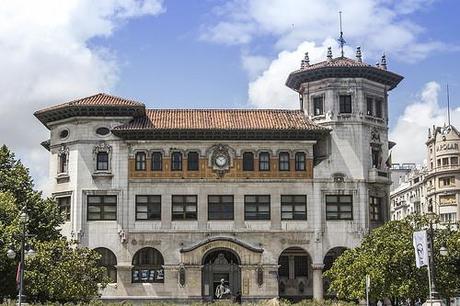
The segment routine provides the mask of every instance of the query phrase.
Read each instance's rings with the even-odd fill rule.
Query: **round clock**
[[[215,164],[219,167],[223,167],[227,164],[228,160],[227,162],[227,157],[223,155],[218,155],[215,159]]]

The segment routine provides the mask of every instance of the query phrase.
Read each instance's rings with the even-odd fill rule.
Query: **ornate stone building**
[[[459,203],[460,195],[460,167],[459,163],[460,153],[460,134],[456,128],[450,124],[443,127],[434,127],[428,131],[428,138],[426,143],[427,149],[427,166],[419,170],[414,170],[409,173],[406,178],[391,194],[391,214],[393,219],[399,220],[412,213],[417,213],[421,214],[432,213],[439,215],[440,221],[446,223],[454,223],[460,220],[460,207]]]
[[[307,54],[299,69],[289,74],[286,85],[300,94],[299,110],[215,109],[148,109],[141,103],[104,94],[99,94],[37,111],[35,115],[50,131],[50,140],[42,144],[50,150],[50,178],[54,187],[54,195],[67,219],[61,231],[82,245],[98,250],[113,282],[103,292],[104,299],[197,299],[212,300],[222,279],[233,294],[241,293],[243,300],[265,299],[279,296],[297,299],[308,297],[322,298],[324,281],[322,273],[343,250],[359,245],[363,235],[389,218],[389,172],[385,164],[388,156],[388,92],[397,86],[402,77],[387,70],[385,57],[378,67],[362,62],[359,48],[356,59],[343,57],[333,58],[330,49],[326,61],[310,65]]]

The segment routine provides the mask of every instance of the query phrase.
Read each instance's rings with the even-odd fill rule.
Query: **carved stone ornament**
[[[257,283],[260,288],[263,285],[264,281],[264,272],[261,266],[259,266],[259,268],[258,266],[256,270],[257,278]]]
[[[64,145],[63,145],[59,148],[58,152],[58,156],[64,155],[64,154],[68,156],[69,150],[69,148]]]
[[[371,143],[376,143],[380,144],[381,143],[380,134],[377,128],[375,128],[375,127],[371,129]]]
[[[229,171],[231,163],[231,157],[229,153],[229,149],[228,146],[222,144],[218,144],[218,145],[213,146],[211,155],[210,160],[213,170],[221,177],[227,172]]]
[[[182,287],[184,287],[186,283],[186,270],[184,266],[182,265],[181,265],[178,272],[179,276],[178,274],[179,285]]]
[[[94,147],[93,152],[94,158],[96,158],[97,154],[100,152],[106,152],[110,154],[112,149],[112,146],[103,142],[104,143],[100,143]]]

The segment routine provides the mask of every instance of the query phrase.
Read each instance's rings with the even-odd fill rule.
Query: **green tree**
[[[0,290],[0,299],[17,295],[16,281],[17,259],[13,260],[7,258],[6,253],[8,249],[12,248],[19,253],[20,247],[20,241],[19,236],[22,231],[19,216],[21,211],[24,207],[29,217],[27,228],[33,246],[37,251],[36,259],[26,260],[26,294],[30,297],[42,301],[46,300],[63,302],[67,301],[86,300],[93,297],[97,294],[97,283],[105,283],[104,274],[97,266],[98,254],[86,248],[76,248],[64,240],[58,230],[63,221],[63,217],[60,213],[56,203],[53,199],[43,199],[41,193],[34,190],[34,186],[28,170],[20,161],[16,160],[14,155],[4,144],[0,149]],[[45,259],[49,254],[49,250],[55,250],[55,256]],[[39,280],[46,274],[46,286]],[[40,283],[41,287],[36,286]]]
[[[101,257],[96,251],[86,248],[74,247],[67,241],[62,239],[45,242],[36,243],[37,255],[27,262],[28,268],[25,275],[28,297],[41,302],[50,301],[63,303],[68,302],[78,303],[82,301],[86,302],[98,295],[98,284],[104,287],[108,281],[104,268],[98,266],[98,261]]]
[[[345,252],[334,262],[333,267],[324,274],[331,280],[329,291],[335,293],[339,298],[348,299],[365,299],[365,278],[368,274],[371,279],[370,297],[374,299],[382,299],[386,297],[393,299],[425,299],[428,295],[428,279],[426,267],[416,268],[414,250],[412,244],[412,236],[414,231],[428,228],[429,221],[425,217],[414,216],[400,221],[391,221],[373,231],[363,239],[361,246]],[[435,220],[435,235],[434,250],[436,265],[436,283],[438,292],[444,297],[452,296],[455,289],[460,288],[460,279],[457,268],[460,256],[460,244],[458,231],[441,227]],[[440,256],[439,251],[441,246],[446,246],[448,250],[448,256]]]

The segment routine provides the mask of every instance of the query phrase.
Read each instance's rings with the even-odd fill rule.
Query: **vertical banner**
[[[425,230],[421,231],[418,231],[413,233],[413,244],[415,252],[416,262],[417,269],[423,266],[428,266],[429,264],[428,249],[427,238],[427,234]]]

